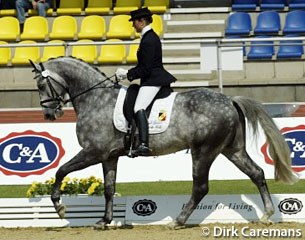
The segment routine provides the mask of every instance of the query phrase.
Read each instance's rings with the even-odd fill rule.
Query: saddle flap
[[[169,91],[170,95],[168,97],[154,100],[151,105],[150,112],[148,119],[149,127],[149,134],[156,134],[164,132],[167,128],[169,124],[170,118],[171,113],[174,100],[177,93]],[[114,111],[113,119],[114,125],[119,131],[127,133],[129,122],[132,123],[133,113],[133,108],[137,94],[136,87],[133,87],[136,89],[129,90],[128,94],[130,93],[129,97],[134,99],[126,99],[127,91],[127,87],[123,86],[120,90],[118,96]],[[168,92],[168,88],[165,92]],[[124,109],[124,104],[126,106]]]

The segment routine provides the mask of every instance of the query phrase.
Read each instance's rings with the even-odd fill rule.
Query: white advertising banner
[[[35,181],[44,181],[54,176],[59,167],[68,161],[79,152],[81,148],[78,143],[75,131],[75,123],[20,123],[16,124],[0,124],[0,184],[29,184]],[[120,182],[163,181],[177,181],[192,180],[192,166],[191,155],[189,151],[184,150],[179,152],[168,155],[155,157],[141,157],[135,158],[121,157],[119,161],[117,181]],[[275,119],[285,138],[291,149],[292,166],[304,179],[305,159],[304,146],[305,140],[305,118],[299,117],[297,118],[279,118]],[[256,163],[263,168],[266,178],[270,179],[274,177],[274,167],[268,153],[268,148],[266,148],[264,135],[260,132],[256,141],[249,131],[247,139],[247,150],[249,154]],[[210,179],[249,179],[229,161],[224,157],[221,154],[215,161],[211,168]],[[78,178],[87,177],[93,175],[102,179],[102,165],[99,164],[77,172],[69,174],[70,178],[76,177]]]
[[[202,200],[189,218],[186,224],[199,224],[220,222],[223,223],[228,223],[257,222],[263,215],[263,204],[259,194],[250,194],[248,195],[208,195]],[[136,196],[136,197],[127,197],[125,223],[134,225],[143,224],[160,225],[169,223],[177,217],[188,201],[191,196]],[[275,212],[271,219],[274,222],[289,222],[293,221],[300,222],[305,222],[305,212],[303,208],[303,203],[305,200],[304,194],[276,194],[271,195],[275,208]]]

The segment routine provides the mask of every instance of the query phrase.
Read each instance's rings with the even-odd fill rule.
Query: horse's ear
[[[34,69],[33,68],[32,72],[41,72],[42,70],[40,65],[39,64],[35,64],[30,58],[29,61],[30,63]]]

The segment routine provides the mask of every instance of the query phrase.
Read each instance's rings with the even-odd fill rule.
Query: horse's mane
[[[79,58],[77,58],[73,56],[61,56],[54,58],[50,58],[48,61],[60,59],[64,58],[69,59],[73,59],[84,63],[95,70],[106,78],[107,78],[107,75],[103,72],[97,67]]]

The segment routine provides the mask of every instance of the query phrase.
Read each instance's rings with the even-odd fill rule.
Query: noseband
[[[49,71],[47,70],[43,70],[41,73],[42,78],[45,80],[46,80],[48,86],[51,94],[50,98],[42,101],[40,101],[40,105],[43,107],[47,108],[48,106],[45,105],[45,103],[53,102],[57,102],[57,106],[56,109],[60,108],[61,104],[65,104],[65,101],[63,97],[58,93],[54,87],[51,82],[52,81],[58,85],[67,92],[68,92],[68,88],[58,81],[51,77]]]

